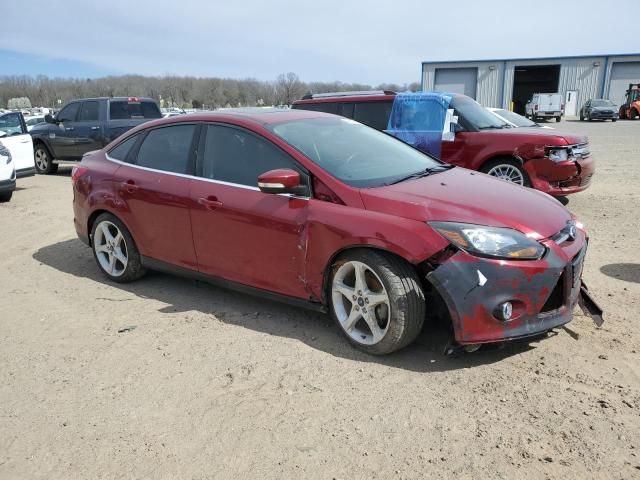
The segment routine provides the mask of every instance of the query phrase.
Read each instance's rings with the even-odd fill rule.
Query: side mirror
[[[458,116],[454,114],[454,109],[447,109],[445,116],[443,129],[442,134],[442,141],[455,141],[455,133],[462,130],[461,126],[459,131]]]
[[[305,186],[301,185],[301,178],[299,173],[291,169],[275,169],[259,175],[258,180],[258,186],[261,192],[266,193],[275,194],[286,193],[300,195],[306,194],[307,190]]]
[[[48,123],[55,124],[57,123],[54,117],[50,114],[46,114],[44,118],[45,122]]]

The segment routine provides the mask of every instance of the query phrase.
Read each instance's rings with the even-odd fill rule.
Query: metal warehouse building
[[[509,59],[472,61],[422,62],[422,89],[462,93],[475,99],[484,106],[508,108],[523,114],[526,102],[535,93],[559,92],[565,97],[565,115],[576,115],[583,103],[590,98],[608,98],[618,105],[623,102],[629,83],[640,83],[640,53],[636,54],[602,55],[549,58]]]

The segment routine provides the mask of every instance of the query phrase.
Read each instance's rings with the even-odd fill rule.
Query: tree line
[[[235,107],[273,105],[287,105],[307,93],[321,93],[339,91],[355,91],[376,89],[402,91],[419,89],[419,83],[401,84],[386,83],[374,86],[365,84],[336,82],[302,82],[294,72],[279,75],[274,81],[263,81],[255,79],[208,78],[170,75],[155,77],[136,75],[109,76],[100,78],[51,78],[45,75],[33,76],[16,75],[0,77],[0,108],[8,107],[10,100],[26,96],[33,107],[58,107],[73,99],[92,97],[129,96],[150,97],[157,100],[165,107],[198,108],[213,109],[223,107]]]

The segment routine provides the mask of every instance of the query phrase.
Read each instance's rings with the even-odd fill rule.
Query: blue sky
[[[539,0],[535,2],[484,0],[480,1],[432,2],[413,0],[382,1],[378,0],[325,0],[315,3],[287,0],[244,0],[240,2],[196,0],[169,2],[157,0],[110,0],[106,2],[88,2],[84,0],[50,0],[46,1],[2,0],[2,25],[0,59],[0,75],[26,74],[71,77],[95,77],[109,74],[132,73],[151,75],[166,74],[271,79],[283,72],[294,71],[304,80],[359,82],[370,83],[419,81],[421,61],[577,55],[600,53],[639,53],[637,17],[637,0],[619,0],[608,5],[598,0]],[[590,32],[590,26],[598,29],[598,36]]]

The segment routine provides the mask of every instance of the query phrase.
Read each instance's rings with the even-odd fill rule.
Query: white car
[[[545,118],[555,118],[556,122],[560,122],[561,118],[564,114],[564,103],[563,96],[559,93],[535,93],[525,106],[525,116],[533,120]]]
[[[497,116],[502,120],[515,127],[536,127],[548,129],[552,129],[554,128],[544,125],[544,126],[536,123],[523,116],[511,111],[504,109],[487,107],[487,109]]]
[[[16,174],[12,156],[8,148],[3,145],[2,134],[0,131],[0,202],[8,202],[11,198],[16,185]]]
[[[35,125],[46,122],[45,121],[45,119],[43,115],[38,115],[36,116],[31,116],[25,119],[26,126],[28,131],[32,131],[31,130]]]
[[[28,132],[24,118],[20,112],[11,112],[0,115],[0,138],[4,146],[10,153],[13,160],[13,168],[15,168],[17,178],[34,175],[36,171],[35,168],[33,145],[32,139]]]

